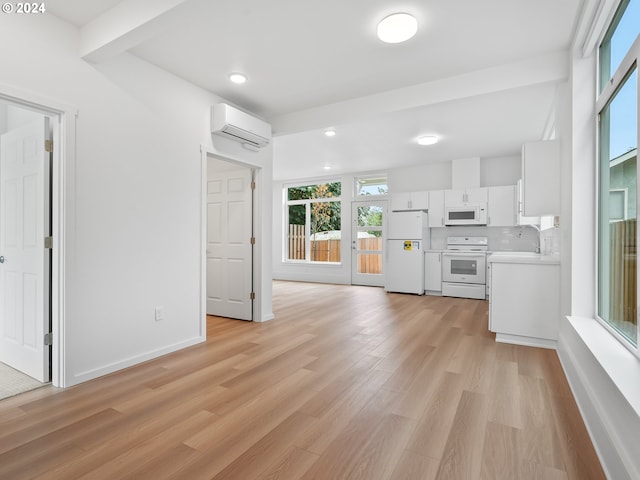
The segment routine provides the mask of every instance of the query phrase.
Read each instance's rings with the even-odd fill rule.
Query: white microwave
[[[486,204],[480,204],[478,205],[450,206],[445,206],[445,225],[451,226],[460,225],[487,225],[487,209]]]

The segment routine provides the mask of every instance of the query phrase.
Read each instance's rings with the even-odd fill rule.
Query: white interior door
[[[210,174],[208,182],[207,219],[207,314],[245,320],[252,320],[252,199],[252,171],[248,168],[241,168],[237,170]]]
[[[384,225],[387,213],[387,201],[359,201],[352,203],[352,256],[351,260],[352,270],[352,284],[356,285],[379,286],[384,286],[384,273],[383,250],[385,242],[384,233]]]
[[[44,248],[45,228],[48,233],[47,195],[48,190],[49,154],[45,150],[45,142],[49,133],[48,118],[43,118],[10,131],[0,137],[0,258],[0,330],[0,360],[42,382],[49,381],[49,347],[44,346],[44,336],[49,327],[48,312],[48,261],[49,251]]]

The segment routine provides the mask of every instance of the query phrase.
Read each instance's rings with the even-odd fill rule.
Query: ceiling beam
[[[548,83],[559,83],[567,80],[569,73],[568,51],[561,51],[509,64],[493,67],[443,79],[357,98],[269,118],[275,135],[288,134],[345,124],[378,115],[452,101],[514,89]]]
[[[176,22],[176,15],[192,0],[124,0],[81,28],[80,37],[80,52],[82,58],[93,63],[97,63],[117,55],[152,37],[166,27],[169,21]]]

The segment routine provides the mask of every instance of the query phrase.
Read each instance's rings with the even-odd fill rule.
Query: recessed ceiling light
[[[323,169],[326,170],[330,170],[331,168],[331,166],[329,165],[324,165]]]
[[[438,142],[438,138],[435,136],[428,135],[430,136],[423,136],[417,139],[418,144],[423,146],[432,145]]]
[[[418,26],[416,18],[409,14],[405,13],[396,13],[386,17],[378,23],[377,32],[378,38],[382,41],[388,43],[400,43],[408,40],[416,34]]]
[[[330,137],[332,137],[336,135],[336,131],[333,129],[328,129],[324,131],[325,136]]]
[[[247,76],[241,73],[231,73],[230,75],[229,73],[229,78],[232,82],[237,84],[241,84],[245,83],[247,80]]]

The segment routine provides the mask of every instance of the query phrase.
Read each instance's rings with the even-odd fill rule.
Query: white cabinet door
[[[516,190],[517,200],[517,225],[540,225],[541,221],[541,217],[528,216],[524,216],[523,201],[523,182],[521,178],[517,184]]]
[[[479,188],[460,189],[448,190],[445,191],[445,204],[448,206],[454,206],[475,205],[487,203],[487,187],[481,187]]]
[[[445,199],[445,190],[436,190],[434,191],[428,191],[428,198],[429,203],[428,214],[428,224],[430,228],[439,227],[444,227]]]
[[[440,292],[442,289],[442,260],[441,262],[442,252],[427,252],[425,252],[425,291],[436,292]]]
[[[391,194],[391,199],[390,203],[391,211],[400,211],[405,210],[409,208],[411,196],[410,197],[410,192],[402,192],[398,193]]]
[[[465,204],[465,190],[461,189],[454,190],[446,190],[444,193],[444,199],[445,205],[450,206],[461,206]]]
[[[429,205],[428,198],[428,191],[417,191],[415,192],[401,192],[392,194],[390,206],[392,211],[415,210],[427,210]]]
[[[429,208],[428,193],[427,191],[418,191],[414,192],[411,192],[411,203],[413,209],[426,210]]]
[[[467,188],[465,191],[466,197],[466,204],[482,204],[487,203],[488,199],[488,189],[485,187],[481,187],[479,188]]]
[[[560,269],[558,264],[521,264],[492,262],[490,267],[491,283],[490,308],[490,329],[498,334],[512,335],[534,339],[557,340],[560,317]]]
[[[560,215],[560,155],[559,142],[554,140],[523,144],[522,152],[523,198],[523,214],[527,216]]]
[[[494,226],[507,227],[516,225],[516,185],[506,186],[488,187],[488,226]]]

